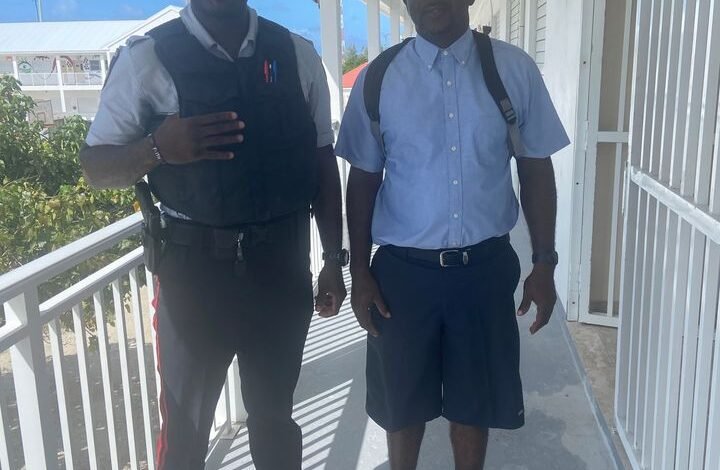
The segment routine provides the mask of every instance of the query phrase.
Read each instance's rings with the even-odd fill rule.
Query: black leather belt
[[[472,246],[456,249],[451,249],[431,250],[412,248],[399,247],[391,245],[382,247],[392,254],[405,260],[418,262],[429,267],[444,268],[471,266],[479,263],[491,256],[497,250],[503,247],[509,243],[510,238],[507,234],[503,236],[488,239],[478,244]]]

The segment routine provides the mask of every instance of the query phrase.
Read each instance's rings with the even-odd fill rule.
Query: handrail
[[[23,292],[31,285],[38,285],[112,247],[123,240],[140,232],[142,218],[140,213],[136,213],[90,234],[18,268],[0,276],[0,303],[4,302]]]

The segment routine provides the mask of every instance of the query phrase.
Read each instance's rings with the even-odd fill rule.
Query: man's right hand
[[[371,309],[374,305],[384,319],[390,319],[391,315],[381,295],[376,281],[368,269],[364,269],[358,272],[351,271],[352,277],[351,306],[361,327],[374,337],[378,337],[379,333],[372,320]]]
[[[180,165],[187,164],[202,160],[230,160],[235,155],[231,152],[217,150],[218,147],[240,143],[245,139],[240,132],[245,128],[244,122],[238,120],[237,114],[233,112],[223,112],[184,118],[180,118],[178,114],[168,116],[153,134],[158,149],[163,159],[169,164]]]

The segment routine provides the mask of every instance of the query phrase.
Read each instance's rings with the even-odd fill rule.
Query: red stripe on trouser
[[[154,279],[155,289],[155,296],[152,301],[152,305],[155,311],[153,318],[153,325],[156,335],[156,351],[158,374],[161,382],[159,402],[161,417],[161,430],[156,443],[157,463],[158,470],[164,470],[165,456],[167,452],[167,410],[165,398],[165,388],[162,382],[162,367],[160,349],[160,341],[159,328],[158,311],[160,291],[160,284],[159,279],[156,275]]]

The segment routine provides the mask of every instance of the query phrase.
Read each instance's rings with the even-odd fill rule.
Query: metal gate
[[[626,187],[625,228],[623,246],[616,390],[616,422],[620,436],[634,468],[712,470],[720,469],[720,341],[718,303],[720,284],[720,138],[718,112],[718,88],[720,84],[720,0],[637,0],[636,38],[634,45],[630,147]]]

